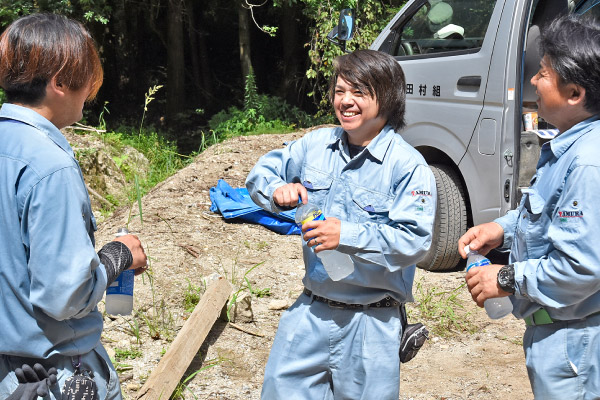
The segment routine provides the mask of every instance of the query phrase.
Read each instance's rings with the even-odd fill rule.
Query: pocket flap
[[[527,210],[530,214],[541,214],[543,210],[546,203],[545,199],[541,196],[537,190],[532,188],[522,189],[522,194],[526,196],[524,205]]]
[[[381,213],[389,211],[393,199],[380,193],[374,192],[360,188],[357,188],[352,194],[352,198],[355,203],[363,210],[368,212],[372,212]]]
[[[331,186],[333,181],[333,177],[323,172],[306,168],[305,175],[302,181],[302,183],[307,189],[312,190],[316,190],[329,189]]]

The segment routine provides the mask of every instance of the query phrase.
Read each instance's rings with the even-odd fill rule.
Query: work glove
[[[15,370],[15,374],[19,383],[17,389],[5,400],[35,400],[38,396],[43,397],[49,395],[49,388],[57,383],[57,370],[53,367],[47,371],[43,366],[38,363],[35,363],[32,369],[29,365],[25,364],[22,367]]]

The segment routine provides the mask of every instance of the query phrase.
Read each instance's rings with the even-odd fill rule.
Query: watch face
[[[498,283],[501,288],[506,291],[512,293],[515,291],[514,286],[515,285],[514,280],[514,269],[510,266],[506,266],[501,268],[498,274]]]

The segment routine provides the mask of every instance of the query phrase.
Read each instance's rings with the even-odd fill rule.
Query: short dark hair
[[[336,82],[339,77],[355,87],[362,92],[376,98],[379,109],[378,116],[383,116],[396,132],[405,127],[405,111],[406,85],[404,73],[398,62],[390,55],[382,52],[371,50],[358,50],[351,53],[337,57],[334,62],[334,73],[330,82],[329,95],[332,105],[334,100]]]
[[[585,106],[586,110],[596,115],[600,115],[600,25],[597,20],[589,16],[572,15],[557,18],[543,30],[540,37],[540,53],[548,58],[552,66],[564,84],[573,83],[585,89]]]
[[[82,24],[57,14],[41,13],[22,17],[10,24],[0,37],[0,86],[5,90],[8,102],[16,102],[34,106],[43,100],[47,84],[55,75],[57,80],[71,90],[78,90],[91,83],[91,92],[87,100],[94,99],[102,83],[103,73],[97,50],[92,37]]]

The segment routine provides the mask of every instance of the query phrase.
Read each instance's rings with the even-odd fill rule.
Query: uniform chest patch
[[[415,191],[411,191],[411,195],[414,196],[431,196],[431,192],[426,190],[413,190]]]
[[[557,212],[561,222],[565,222],[573,218],[583,218],[583,211],[578,210],[572,211],[560,210]]]

